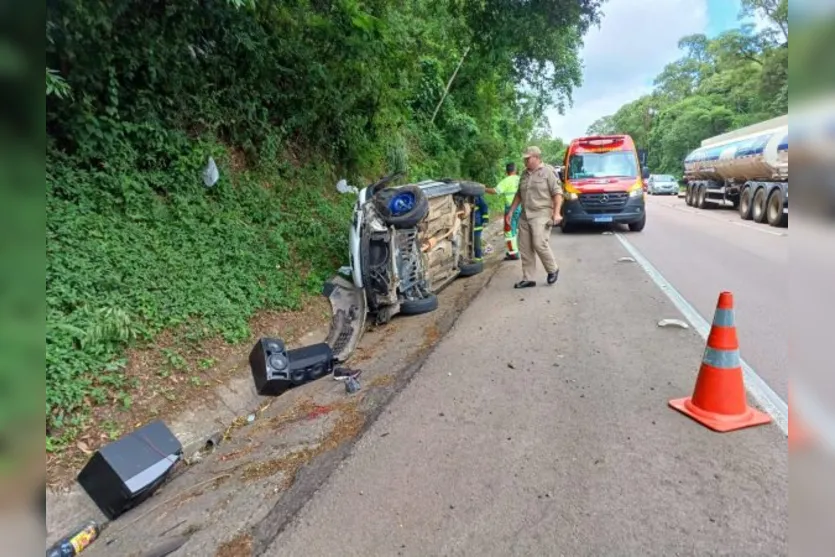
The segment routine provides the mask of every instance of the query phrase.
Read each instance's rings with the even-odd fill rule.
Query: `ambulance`
[[[625,224],[631,232],[640,232],[646,224],[646,213],[645,181],[649,176],[649,168],[641,167],[634,142],[629,135],[602,135],[573,139],[566,152],[562,174],[564,194],[561,229],[563,233],[569,233],[579,225],[610,224]]]

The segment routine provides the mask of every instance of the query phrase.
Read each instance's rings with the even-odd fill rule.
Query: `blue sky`
[[[581,55],[584,65],[584,83],[574,94],[574,103],[563,116],[552,110],[548,114],[553,134],[566,140],[583,135],[591,123],[598,118],[613,113],[624,104],[650,92],[653,80],[666,64],[679,58],[678,40],[687,34],[703,33],[711,37],[741,24],[737,18],[740,8],[739,0],[607,0],[603,6],[603,16],[600,28],[594,28],[587,34]],[[625,45],[613,57],[612,44]],[[754,24],[763,25],[764,21],[756,20]]]

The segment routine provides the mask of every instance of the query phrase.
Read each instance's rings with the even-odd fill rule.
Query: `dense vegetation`
[[[47,445],[51,450],[65,445],[84,422],[87,408],[119,398],[129,404],[130,385],[122,373],[126,346],[153,340],[162,330],[174,330],[183,342],[196,342],[218,334],[233,342],[248,337],[248,321],[258,310],[294,308],[344,261],[350,196],[339,196],[332,185],[342,176],[358,185],[395,170],[406,170],[410,180],[450,176],[493,182],[507,157],[516,157],[548,106],[566,106],[582,75],[577,56],[583,34],[598,19],[600,0],[486,0],[478,3],[459,0],[47,0],[47,382],[46,395]],[[210,155],[218,163],[220,180],[206,187],[201,175]]]
[[[743,15],[760,12],[773,23],[773,27],[756,33],[751,25],[745,25],[710,39],[700,34],[683,37],[678,44],[685,53],[683,57],[667,66],[655,79],[653,92],[623,106],[613,115],[602,117],[590,126],[589,133],[629,133],[640,148],[647,149],[648,165],[653,172],[680,175],[683,158],[704,139],[724,132],[787,113],[788,109],[788,13],[787,0],[743,0]]]

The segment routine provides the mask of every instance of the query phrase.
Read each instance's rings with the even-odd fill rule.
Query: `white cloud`
[[[685,35],[705,32],[708,20],[707,0],[608,0],[603,6],[604,14],[600,28],[594,28],[587,34],[581,55],[584,62],[584,83],[574,94],[574,106],[566,109],[566,115],[562,116],[555,110],[547,113],[554,135],[566,141],[584,135],[589,125],[598,118],[611,114],[623,105],[651,91],[651,82],[665,65],[681,56],[676,43]]]

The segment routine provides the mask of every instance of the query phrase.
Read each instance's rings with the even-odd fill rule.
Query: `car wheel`
[[[752,218],[755,223],[764,223],[766,216],[766,201],[767,203],[765,188],[759,188],[754,195],[752,205]]]
[[[751,220],[752,216],[752,191],[751,187],[746,187],[740,195],[738,209],[740,218],[744,220]]]
[[[432,312],[438,308],[438,300],[436,294],[430,294],[425,298],[413,300],[403,300],[400,304],[400,313],[404,315],[417,315]]]
[[[459,267],[459,277],[469,277],[474,276],[483,272],[484,268],[484,264],[482,261],[472,262],[473,263],[464,264]]]
[[[376,193],[372,199],[378,212],[385,221],[396,228],[413,228],[425,218],[429,211],[429,203],[425,194],[418,186],[412,185],[395,188],[388,188]]]
[[[574,226],[566,221],[567,220],[563,219],[560,224],[561,233],[566,234],[573,232],[574,228]]]
[[[785,227],[787,223],[787,215],[783,213],[784,205],[784,201],[782,193],[779,189],[775,189],[769,197],[767,205],[767,220],[768,224],[774,227]]]
[[[461,181],[460,184],[460,194],[465,196],[476,197],[485,195],[485,186],[479,183],[467,181]]]

